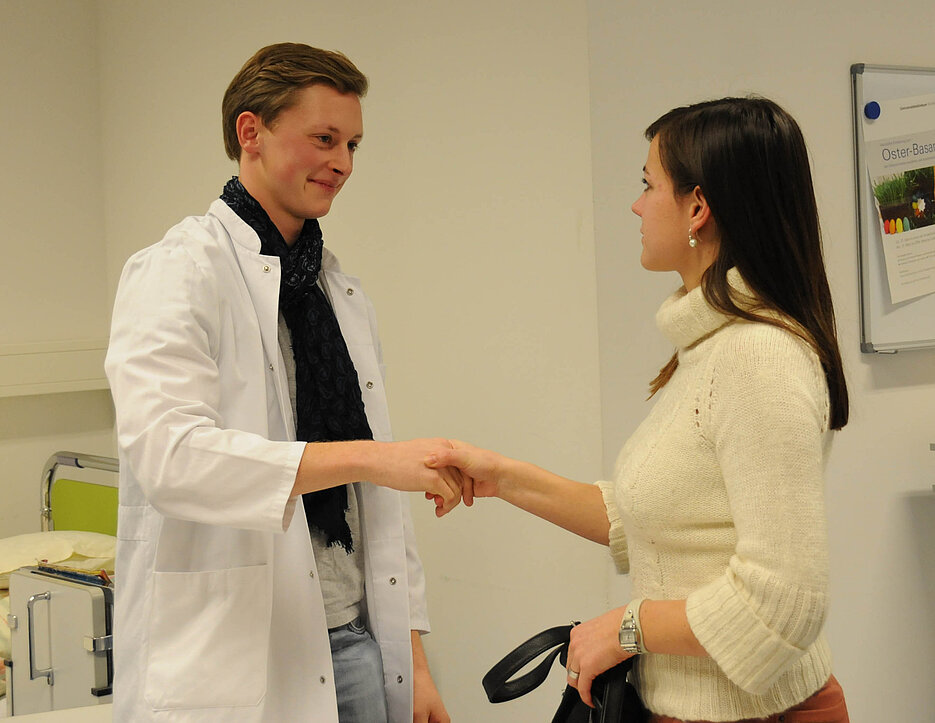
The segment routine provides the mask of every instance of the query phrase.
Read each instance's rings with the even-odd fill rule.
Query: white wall
[[[905,352],[895,356],[864,356],[859,353],[856,234],[849,70],[853,62],[935,66],[930,19],[915,6],[857,1],[761,3],[721,0],[695,5],[667,0],[648,4],[589,1],[596,252],[600,323],[604,466],[608,470],[620,444],[646,412],[646,384],[672,352],[652,324],[656,308],[678,282],[674,275],[654,275],[640,269],[638,221],[628,208],[640,191],[640,173],[648,147],[641,134],[649,123],[671,107],[712,97],[755,91],[781,102],[800,122],[811,150],[829,271],[852,400],[851,422],[837,438],[827,473],[832,562],[832,608],[828,625],[837,675],[844,686],[853,721],[924,721],[935,716],[935,687],[930,682],[935,663],[935,568],[931,565],[935,543],[935,456],[928,447],[935,439],[931,411],[935,405],[935,351]]]

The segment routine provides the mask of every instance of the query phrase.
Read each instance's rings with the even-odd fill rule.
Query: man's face
[[[352,172],[354,155],[363,133],[361,106],[358,98],[352,94],[343,94],[328,85],[314,85],[299,91],[294,106],[282,111],[270,127],[260,124],[258,134],[258,167],[251,193],[264,208],[289,244],[294,241],[306,219],[319,218],[328,213],[334,198]]]

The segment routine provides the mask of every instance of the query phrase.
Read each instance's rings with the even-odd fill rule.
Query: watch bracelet
[[[623,619],[621,623],[621,630],[627,621],[632,619],[632,628],[635,633],[635,650],[630,650],[626,651],[636,654],[644,654],[646,651],[640,617],[640,609],[644,600],[643,598],[638,598],[633,600],[626,606]]]

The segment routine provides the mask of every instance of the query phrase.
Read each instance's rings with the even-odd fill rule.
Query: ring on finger
[[[569,670],[568,673],[568,678],[574,681],[578,680],[579,676],[579,671]]]

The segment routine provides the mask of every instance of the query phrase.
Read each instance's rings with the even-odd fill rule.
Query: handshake
[[[434,502],[438,518],[451,511],[463,500],[467,506],[472,506],[475,497],[498,497],[505,468],[510,460],[496,453],[455,440],[437,439],[418,439],[409,441],[387,443],[382,455],[382,470],[372,482],[402,491],[424,493],[426,499]]]

